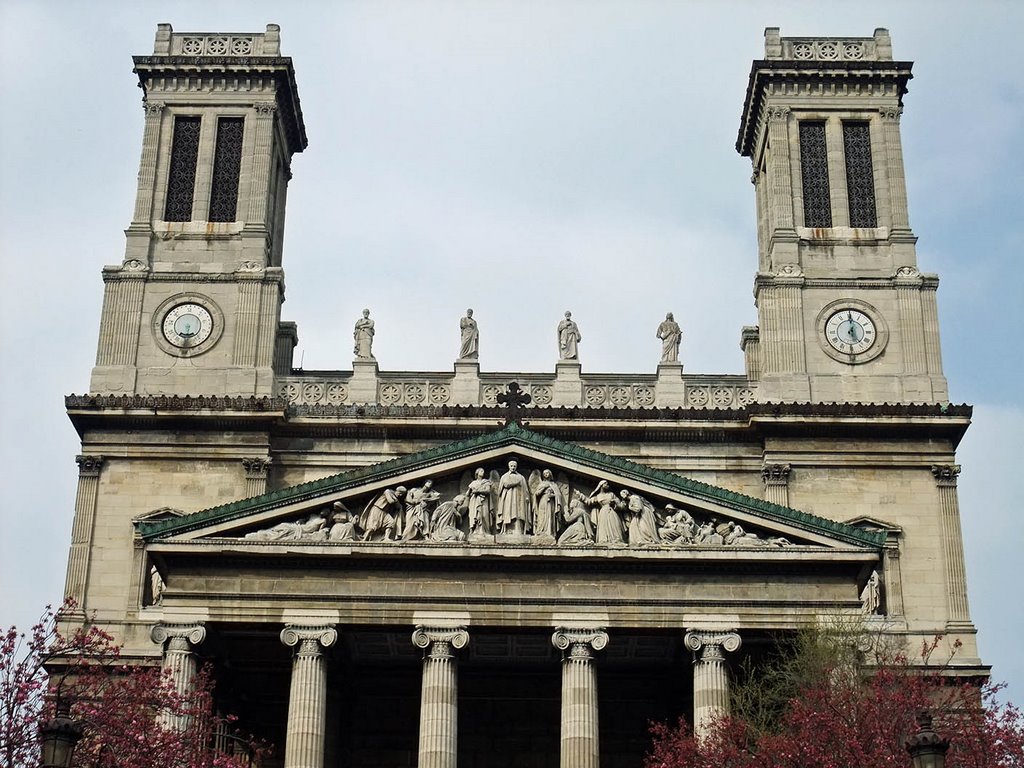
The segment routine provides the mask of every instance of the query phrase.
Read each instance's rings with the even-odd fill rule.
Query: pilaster
[[[284,644],[295,649],[294,653],[289,698],[284,768],[323,768],[326,725],[326,667],[322,649],[334,645],[338,636],[336,629],[325,625],[316,626],[286,625],[279,636]]]
[[[769,209],[768,213],[769,229],[774,233],[780,230],[795,235],[793,204],[792,165],[788,129],[791,108],[783,106],[773,106],[766,108],[765,117],[767,124],[768,144],[766,169],[769,193],[768,200]]]
[[[577,628],[557,627],[552,636],[552,642],[562,653],[561,743],[560,756],[560,768],[598,768],[600,760],[597,677],[594,662],[595,652],[606,648],[609,638],[604,628]]]
[[[79,471],[72,536],[65,590],[65,597],[74,599],[79,612],[84,612],[88,584],[89,556],[92,542],[100,473],[105,460],[103,456],[95,455],[80,455],[75,458]]]
[[[895,271],[894,285],[898,299],[904,366],[905,373],[912,375],[924,375],[928,369],[926,358],[924,322],[921,297],[922,278],[919,271],[913,266],[902,266]],[[931,394],[929,390],[927,397]]]
[[[148,102],[144,103],[145,117],[142,150],[138,180],[136,203],[133,218],[133,229],[138,228],[144,231],[147,242],[153,218],[153,204],[157,164],[159,153],[162,118],[165,110],[165,103],[156,101]]]
[[[269,457],[248,457],[241,460],[245,473],[247,498],[261,495],[267,492],[268,471],[272,461]]]
[[[885,150],[885,169],[888,185],[891,216],[891,236],[894,240],[899,237],[905,238],[911,235],[909,220],[904,166],[899,123],[903,108],[895,105],[879,108],[880,119]]]
[[[684,645],[694,653],[694,715],[693,720],[695,737],[702,738],[708,735],[710,724],[717,718],[729,712],[729,677],[724,652],[732,653],[738,650],[741,644],[741,637],[734,631],[716,631],[688,630],[684,637]]]
[[[245,221],[248,226],[257,225],[270,230],[270,223],[266,221],[268,210],[269,177],[273,156],[271,151],[276,107],[274,103],[261,102],[254,105],[255,119],[253,156],[254,160],[248,195],[249,203]]]
[[[457,734],[458,710],[457,667],[455,651],[464,648],[470,639],[466,627],[435,627],[418,625],[412,635],[413,645],[424,650],[419,731],[418,768],[456,768],[458,747]]]
[[[193,647],[200,644],[205,640],[207,632],[203,623],[185,624],[162,624],[153,625],[150,634],[152,641],[164,647],[163,667],[168,673],[176,691],[181,697],[188,694],[193,683],[197,669]],[[165,713],[162,719],[166,727],[180,731],[186,731],[190,726],[191,717]]]
[[[789,500],[788,485],[791,468],[790,464],[773,463],[764,465],[761,474],[765,487],[765,500],[769,502],[783,506],[789,506]]]
[[[940,522],[945,568],[948,611],[948,625],[970,625],[959,506],[957,491],[957,479],[961,469],[959,465],[932,465],[931,470],[935,478],[938,489]]]

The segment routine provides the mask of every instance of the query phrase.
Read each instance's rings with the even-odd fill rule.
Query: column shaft
[[[959,465],[932,466],[932,471],[937,480],[939,499],[939,508],[945,565],[949,620],[954,623],[966,623],[970,621],[969,616],[959,506],[956,485],[960,469]]]
[[[104,462],[104,457],[79,455],[76,459],[79,467],[79,479],[76,497],[72,537],[65,591],[65,596],[75,600],[79,611],[84,610],[88,580],[89,560],[98,494],[99,473]]]
[[[201,624],[157,624],[151,630],[151,639],[162,646],[166,643],[163,660],[163,667],[168,673],[179,696],[185,697],[190,694],[197,669],[197,665],[192,648],[202,643],[206,636],[206,628]],[[187,730],[191,724],[191,717],[170,712],[164,712],[161,717],[161,721],[166,728],[181,731]]]
[[[698,739],[708,736],[713,723],[729,711],[729,689],[728,670],[723,651],[734,652],[741,646],[740,636],[734,632],[689,631],[684,638],[684,643],[694,654],[694,711],[693,722],[694,734]]]
[[[412,635],[413,644],[425,650],[423,667],[419,729],[418,768],[455,768],[457,761],[458,740],[457,735],[458,706],[457,663],[453,649],[464,648],[468,641],[468,632],[462,627],[447,628],[427,627],[419,625]]]

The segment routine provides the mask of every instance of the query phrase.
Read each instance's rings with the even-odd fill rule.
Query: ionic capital
[[[700,662],[724,661],[723,651],[731,653],[739,649],[741,645],[741,636],[734,631],[718,631],[688,630],[684,637],[684,645],[694,653],[701,652]]]
[[[946,465],[932,465],[931,470],[939,487],[957,487],[957,479],[961,469],[960,465],[952,464]]]
[[[331,647],[337,641],[338,635],[336,628],[326,625],[297,625],[287,624],[279,635],[282,643],[290,647],[297,647],[297,653],[301,656],[316,656],[321,654],[321,648]]]
[[[896,106],[888,106],[879,108],[879,113],[882,119],[886,121],[899,122],[902,111],[902,107]]]
[[[247,479],[260,479],[265,478],[272,460],[266,457],[249,457],[240,459],[245,470]]]
[[[607,646],[610,637],[603,627],[591,628],[579,628],[557,627],[552,636],[552,642],[554,646],[563,652],[563,657],[572,660],[588,660],[593,658],[594,652],[602,650]]]
[[[174,651],[187,652],[191,651],[192,647],[200,644],[205,640],[207,633],[205,626],[201,623],[186,624],[158,623],[151,628],[150,635],[153,642],[162,646],[166,643],[167,651]]]
[[[765,485],[787,485],[791,469],[791,464],[784,464],[777,463],[773,464],[765,464],[761,472],[762,479]]]
[[[75,460],[78,465],[80,477],[98,477],[105,460],[104,456],[94,455],[78,455]]]
[[[465,627],[438,627],[422,625],[417,625],[412,635],[412,641],[415,646],[426,651],[425,657],[433,659],[449,659],[454,657],[453,649],[458,650],[464,648],[469,640],[469,634]]]

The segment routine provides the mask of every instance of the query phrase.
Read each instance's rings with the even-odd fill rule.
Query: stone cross
[[[513,381],[507,385],[507,391],[502,393],[497,394],[496,399],[499,404],[509,408],[509,414],[506,419],[506,423],[514,422],[521,423],[521,409],[533,401],[530,394],[523,392],[517,382]]]

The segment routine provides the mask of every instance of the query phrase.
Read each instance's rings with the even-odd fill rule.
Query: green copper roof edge
[[[549,450],[594,468],[609,470],[672,491],[681,491],[708,501],[728,503],[757,513],[764,518],[805,528],[855,544],[882,547],[885,533],[868,531],[687,478],[536,433],[513,422],[498,431],[450,443],[369,466],[333,475],[259,496],[209,508],[174,520],[137,523],[140,533],[148,541],[176,533],[182,533],[217,522],[229,522],[251,512],[265,510],[314,497],[325,491],[339,491],[368,480],[382,479],[414,466],[427,466],[442,459],[454,459],[479,449],[519,443]]]

